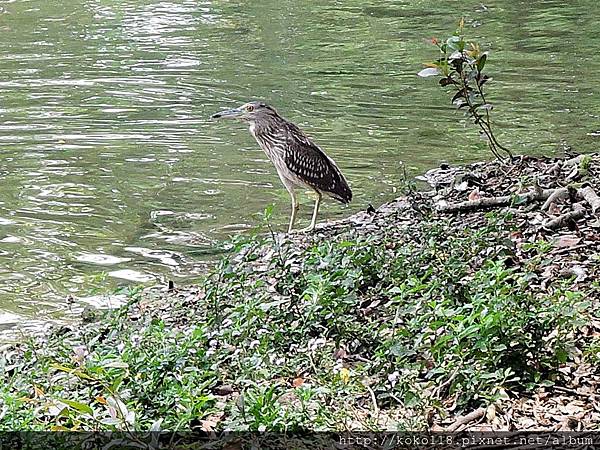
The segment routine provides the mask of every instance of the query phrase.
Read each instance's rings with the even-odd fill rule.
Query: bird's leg
[[[312,217],[311,224],[306,228],[302,230],[304,232],[308,232],[313,231],[316,225],[317,217],[320,204],[322,198],[322,194],[318,192],[316,192],[317,196]]]
[[[322,197],[321,193],[317,192],[317,197],[315,203],[313,214],[310,226],[309,227],[309,231],[315,230],[314,229],[316,225],[317,217],[319,208]]]
[[[288,233],[291,233],[296,220],[296,216],[299,208],[299,206],[295,192],[293,190],[289,190],[289,191],[291,198],[292,203],[291,204],[291,214],[290,221],[288,229]]]

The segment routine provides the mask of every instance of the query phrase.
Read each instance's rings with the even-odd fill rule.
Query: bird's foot
[[[316,226],[312,225],[305,228],[300,229],[296,230],[292,230],[291,233],[295,233],[300,234],[309,233],[313,231],[314,231],[315,227]]]

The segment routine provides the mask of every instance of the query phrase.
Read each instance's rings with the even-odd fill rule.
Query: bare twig
[[[566,247],[562,248],[551,251],[550,254],[555,255],[560,255],[572,252],[586,248],[590,247],[589,243],[583,243],[585,244],[574,245],[576,246]]]
[[[557,176],[559,176],[561,173],[562,163],[561,161],[557,161],[548,171],[548,172]]]
[[[539,190],[535,189],[527,193],[494,197],[488,197],[475,200],[446,205],[438,206],[438,211],[443,212],[453,212],[466,211],[485,208],[511,205],[515,200],[519,200],[519,204],[529,203],[535,201],[545,200],[551,196],[557,189],[547,189]]]
[[[441,392],[448,386],[450,386],[457,376],[459,372],[459,368],[456,368],[450,377],[443,383],[433,390],[432,397],[436,397]]]
[[[554,230],[566,226],[569,222],[577,220],[584,217],[586,211],[584,207],[579,203],[576,204],[572,206],[575,208],[571,211],[570,211],[544,223],[542,227],[549,230]]]
[[[579,180],[582,176],[579,166],[575,166],[567,176],[565,179],[568,182],[573,182]]]
[[[550,389],[560,391],[585,398],[586,399],[590,399],[590,397],[593,399],[600,399],[600,395],[589,393],[584,394],[579,392],[575,389],[567,388],[568,387],[557,386],[555,385]]]
[[[553,194],[551,194],[541,208],[542,212],[548,210],[551,204],[556,202],[562,199],[565,199],[569,197],[569,192],[568,188],[561,188],[556,190]]]
[[[379,416],[379,406],[378,408],[376,397],[374,392],[369,386],[365,385],[365,387],[369,393],[372,401],[374,412],[374,416]]]
[[[452,424],[446,428],[445,432],[452,432],[457,431],[460,427],[469,423],[473,421],[478,420],[485,415],[485,408],[480,407],[470,413],[460,417]]]
[[[512,154],[505,148],[499,145],[493,133],[489,120],[489,112],[486,108],[487,121],[477,112],[477,108],[474,104],[469,93],[469,83],[464,72],[462,71],[458,71],[461,82],[460,84],[464,99],[469,108],[469,111],[473,118],[474,122],[486,136],[489,148],[497,159],[501,162],[505,162],[505,158],[499,153],[498,148],[499,147],[503,150],[508,153],[510,159],[512,162]],[[475,82],[479,90],[480,88],[479,83]],[[482,100],[485,104],[485,100],[483,97]]]

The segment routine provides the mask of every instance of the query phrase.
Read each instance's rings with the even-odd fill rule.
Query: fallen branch
[[[479,419],[483,417],[485,413],[485,408],[480,407],[470,413],[460,417],[452,424],[446,428],[445,432],[453,432],[458,430],[462,426]]]
[[[568,387],[554,386],[550,389],[560,391],[581,397],[589,400],[591,396],[591,398],[600,400],[600,395],[589,393],[581,393],[575,389],[567,388]]]
[[[548,172],[557,176],[559,176],[561,173],[562,164],[561,161],[557,161],[548,171]]]
[[[565,166],[579,165],[588,155],[582,154],[562,162],[562,165]]]
[[[548,210],[551,204],[556,202],[562,199],[565,199],[569,197],[569,192],[568,188],[560,188],[555,190],[555,192],[550,195],[545,202],[541,208],[542,212]]]
[[[589,248],[589,243],[585,243],[583,244],[576,245],[574,246],[561,248],[551,251],[550,254],[555,255],[561,255],[572,252],[580,250],[585,248]]]
[[[577,220],[584,217],[586,211],[584,207],[579,203],[574,205],[574,210],[566,213],[559,216],[554,219],[548,221],[542,225],[542,228],[550,230],[558,229],[568,225],[569,222]]]
[[[596,193],[591,186],[587,185],[578,190],[578,195],[586,201],[591,207],[594,214],[600,210],[600,197]]]
[[[443,212],[454,212],[474,210],[484,208],[504,206],[508,206],[516,202],[520,205],[536,201],[546,200],[559,189],[537,189],[523,194],[517,194],[494,197],[485,197],[480,199],[445,205],[438,205],[438,211]]]

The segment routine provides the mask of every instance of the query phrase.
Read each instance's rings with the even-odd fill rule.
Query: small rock
[[[234,391],[232,386],[228,384],[224,384],[226,385],[220,385],[214,388],[214,392],[216,395],[223,396],[231,395]]]

